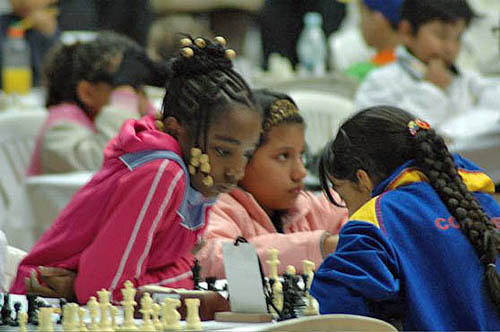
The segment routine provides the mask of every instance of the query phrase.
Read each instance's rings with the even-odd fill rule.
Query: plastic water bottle
[[[297,45],[297,50],[299,61],[299,74],[302,76],[321,76],[325,74],[326,70],[326,63],[327,51],[326,38],[322,28],[322,16],[316,12],[309,12],[304,15],[304,28],[299,37]]]
[[[16,93],[19,94],[26,94],[30,92],[32,85],[32,74],[30,54],[31,55],[29,46],[24,37],[24,31],[22,28],[15,26],[11,26],[8,30],[6,39],[3,44],[2,53],[3,51],[2,62],[2,87],[5,93],[10,94]]]

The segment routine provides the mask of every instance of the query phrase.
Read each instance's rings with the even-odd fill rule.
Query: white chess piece
[[[63,311],[64,313],[63,317],[62,326],[64,331],[76,331],[78,327],[77,314],[79,308],[77,304],[75,303],[69,303],[65,305],[64,304]]]
[[[109,313],[111,317],[111,322],[112,328],[116,331],[118,331],[120,328],[117,322],[116,318],[118,314],[118,310],[115,306],[111,305],[109,308]]]
[[[54,325],[52,319],[53,308],[51,307],[43,307],[39,309],[38,319],[39,317],[39,324],[37,330],[37,331],[42,332],[50,332],[54,331]]]
[[[88,302],[87,301],[87,306],[89,313],[90,318],[90,322],[87,328],[91,331],[97,331],[98,329],[97,318],[99,310],[99,304],[94,296],[91,296]]]
[[[111,306],[109,297],[110,293],[110,292],[104,289],[97,291],[99,298],[100,316],[100,320],[98,325],[99,329],[99,331],[114,331],[109,315],[109,307]]]
[[[141,299],[141,307],[140,312],[142,313],[143,323],[141,327],[142,332],[143,331],[154,331],[155,329],[154,325],[151,319],[151,317],[153,301],[149,293],[145,292]]]
[[[78,319],[79,317],[78,331],[83,332],[89,331],[88,330],[85,323],[85,315],[86,311],[85,308],[81,307],[78,310]]]
[[[181,318],[180,314],[177,310],[178,307],[180,307],[181,303],[179,299],[169,298],[165,298],[161,306],[162,316],[163,330],[177,330],[181,328],[179,322]]]
[[[153,325],[157,331],[162,331],[163,329],[162,323],[161,322],[159,318],[160,312],[160,305],[156,303],[153,303],[152,308]]]
[[[293,276],[296,275],[296,269],[293,265],[289,265],[288,267],[287,265],[286,271],[289,275]]]
[[[28,314],[25,312],[19,312],[18,314],[19,332],[27,332],[27,326],[26,326],[28,319]]]
[[[136,289],[133,287],[133,283],[128,280],[124,282],[124,286],[121,290],[123,296],[123,300],[121,303],[123,307],[124,313],[124,318],[122,326],[122,330],[128,331],[139,330],[135,324],[134,319],[134,308],[137,304],[135,300]]]
[[[200,300],[197,298],[187,298],[184,300],[186,307],[186,329],[189,330],[200,331],[202,330],[201,321],[199,316],[199,312]]]
[[[274,248],[270,248],[267,250],[268,256],[267,262],[269,267],[269,271],[268,280],[274,280],[272,285],[273,301],[272,299],[274,305],[278,311],[281,311],[283,307],[283,296],[282,285],[278,277],[278,266],[280,262],[278,258],[279,251]]]
[[[307,305],[304,311],[304,314],[308,316],[314,315],[318,315],[319,313],[317,307],[315,303],[316,300],[310,295],[309,291],[312,281],[314,277],[314,273],[315,263],[311,261],[307,260],[303,260],[304,268],[304,274],[308,275],[307,279],[306,290],[307,288],[306,295],[308,304]]]
[[[269,273],[268,278],[270,279],[272,278],[277,280],[278,278],[278,266],[280,263],[279,259],[278,261],[278,256],[279,252],[277,249],[273,248],[269,248],[267,251],[268,257],[267,261],[269,268]]]

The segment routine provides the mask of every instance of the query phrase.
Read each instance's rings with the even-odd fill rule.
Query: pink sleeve
[[[122,177],[102,219],[105,224],[100,229],[92,242],[83,252],[80,259],[77,276],[74,285],[76,294],[80,303],[86,303],[90,296],[94,296],[98,290],[104,288],[110,291],[115,301],[121,298],[120,290],[124,281],[131,280],[136,287],[140,285],[139,281],[155,282],[169,277],[187,272],[187,264],[181,264],[172,269],[167,266],[173,263],[172,257],[178,257],[175,246],[167,246],[162,255],[165,259],[165,267],[161,273],[157,273],[157,278],[153,275],[147,277],[147,265],[153,240],[161,229],[163,240],[172,242],[176,235],[174,231],[164,231],[171,229],[174,225],[174,220],[178,220],[176,211],[181,202],[184,191],[184,185],[183,172],[177,164],[168,160],[159,160],[147,164]]]
[[[223,265],[222,246],[222,242],[234,242],[237,237],[243,234],[239,227],[238,223],[252,222],[246,213],[242,213],[238,209],[230,208],[217,202],[212,208],[210,212],[209,223],[204,237],[205,244],[201,250],[196,254],[201,266],[201,274],[202,278],[210,276],[221,278],[225,278],[225,274]]]

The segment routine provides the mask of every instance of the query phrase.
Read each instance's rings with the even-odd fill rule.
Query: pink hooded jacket
[[[190,187],[186,167],[182,161],[180,145],[173,137],[154,128],[154,117],[147,116],[140,120],[127,119],[118,135],[106,147],[103,167],[74,197],[19,265],[16,279],[10,291],[14,293],[25,293],[24,278],[39,266],[60,267],[78,272],[73,286],[79,302],[84,304],[102,288],[110,290],[113,301],[119,301],[122,296],[120,290],[124,281],[131,280],[135,287],[147,284],[157,284],[172,287],[193,288],[191,266],[194,258],[190,252],[206,227],[208,210],[213,202],[203,199],[200,193]],[[159,153],[169,150],[179,160],[147,158],[152,153]]]
[[[328,201],[325,195],[316,195],[310,192],[303,191],[296,200],[296,204],[283,219],[283,226],[284,234],[278,233],[269,217],[256,201],[251,194],[241,189],[235,189],[231,193],[219,195],[217,201],[211,210],[210,219],[205,236],[205,246],[198,252],[197,257],[201,266],[202,277],[213,276],[220,278],[225,278],[222,253],[222,242],[229,241],[234,242],[238,236],[242,236],[255,246],[266,275],[268,274],[268,267],[265,263],[268,248],[275,248],[279,250],[279,257],[280,263],[278,271],[281,275],[288,265],[294,265],[298,273],[302,273],[303,267],[303,259],[312,260],[318,267],[322,260],[320,245],[320,238],[327,231],[333,234],[338,234],[342,225],[347,221],[348,217],[347,209],[336,207]],[[336,193],[332,192],[335,198],[340,200]]]

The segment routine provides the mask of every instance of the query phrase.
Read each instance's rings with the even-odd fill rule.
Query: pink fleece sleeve
[[[237,222],[238,221],[241,223],[252,222],[246,213],[242,213],[237,209],[230,209],[222,207],[218,202],[211,208],[209,222],[205,235],[205,244],[197,254],[197,258],[201,266],[201,274],[202,278],[210,276],[216,277],[221,279],[226,277],[223,265],[222,242],[234,242],[236,238],[243,234]]]
[[[121,289],[124,281],[131,280],[136,287],[144,283],[159,282],[170,277],[178,276],[189,271],[189,264],[183,261],[175,262],[179,258],[178,245],[164,245],[160,253],[151,251],[158,234],[162,236],[161,243],[175,243],[176,231],[179,226],[174,222],[178,220],[176,211],[181,202],[184,191],[183,171],[173,161],[159,160],[144,165],[122,177],[102,219],[104,223],[89,246],[82,253],[74,286],[79,303],[85,303],[102,288],[108,289],[112,294],[114,301],[121,299]],[[148,261],[153,254],[157,261],[163,260],[163,265],[157,266],[154,273],[147,270]]]

